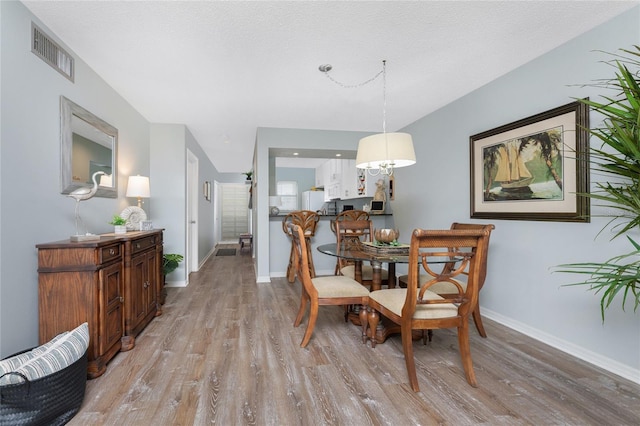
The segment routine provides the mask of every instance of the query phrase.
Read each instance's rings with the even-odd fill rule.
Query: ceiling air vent
[[[63,49],[32,22],[32,44],[31,42],[32,52],[35,54],[71,81],[74,82],[74,58]]]

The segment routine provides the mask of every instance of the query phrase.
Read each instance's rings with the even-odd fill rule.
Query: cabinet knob
[[[124,297],[120,296],[119,299],[121,303],[124,303]]]
[[[111,255],[115,255],[115,249],[111,248],[109,251],[110,256]]]
[[[136,243],[136,248],[140,249],[139,248],[141,247],[140,243]]]

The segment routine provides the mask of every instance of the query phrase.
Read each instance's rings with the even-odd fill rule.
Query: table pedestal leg
[[[372,270],[372,286],[371,291],[380,290],[382,285],[382,276],[381,271],[382,267],[382,263],[373,259],[371,262]]]

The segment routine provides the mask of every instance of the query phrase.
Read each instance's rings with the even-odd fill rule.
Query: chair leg
[[[464,322],[458,329],[458,339],[463,367],[464,369],[466,378],[469,384],[474,387],[477,387],[477,383],[474,371],[473,366],[470,350],[469,337],[469,331],[468,322]]]
[[[306,347],[310,339],[314,329],[318,314],[318,305],[317,301],[311,301],[310,311],[308,323],[306,331],[300,346],[304,348]]]
[[[413,346],[412,329],[409,327],[401,327],[401,334],[403,349],[407,371],[409,379],[410,384],[414,392],[419,392],[419,386],[416,372],[414,355],[413,354]]]
[[[295,247],[293,242],[292,240],[292,245],[291,249],[289,262],[286,273],[288,282],[290,283],[294,283],[295,282],[296,272],[297,265],[295,265]]]
[[[305,287],[302,287],[301,292],[301,298],[299,310],[297,314],[296,318],[294,322],[294,327],[298,327],[300,324],[302,320],[308,302],[310,298],[309,297],[304,288]]]
[[[367,316],[368,328],[371,335],[371,347],[375,349],[376,343],[376,332],[379,321],[379,315],[377,311],[373,308],[369,308],[369,311]]]
[[[315,278],[316,277],[315,268],[313,261],[313,256],[311,250],[312,249],[311,242],[309,237],[306,237],[307,257],[308,257],[309,269],[310,274],[311,278]]]
[[[479,303],[474,310],[472,314],[475,325],[481,337],[486,338],[487,336],[486,332],[483,325],[482,320],[480,313],[480,308]]]

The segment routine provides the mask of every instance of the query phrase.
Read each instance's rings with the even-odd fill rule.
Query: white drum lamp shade
[[[128,180],[128,184],[126,193],[126,197],[134,197],[138,199],[138,207],[142,207],[142,202],[141,198],[150,198],[150,192],[149,177],[137,175],[135,176],[130,176]]]

